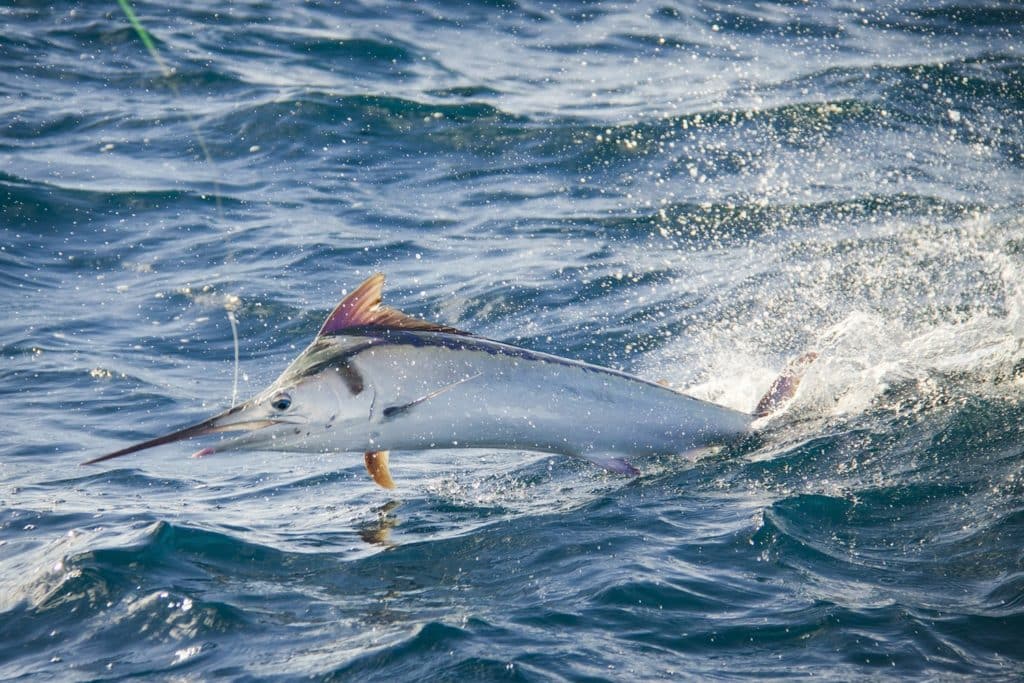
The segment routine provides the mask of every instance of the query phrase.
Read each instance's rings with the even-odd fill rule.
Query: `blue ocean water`
[[[618,680],[784,677],[1019,680],[1024,673],[1024,293],[1024,10],[1012,2],[344,2],[136,2],[165,67],[154,60],[114,0],[73,3],[17,2],[0,7],[0,395],[0,679],[58,679]],[[709,452],[635,462],[644,475],[626,479],[569,459],[498,450],[393,453],[394,493],[373,486],[358,454],[243,453],[192,460],[184,443],[87,468],[80,461],[203,418],[231,402],[234,348],[229,312],[239,321],[242,395],[258,392],[304,347],[341,294],[378,269],[388,274],[387,301],[405,311],[497,339],[669,381],[698,397],[749,411],[787,361],[811,349],[818,353],[792,403],[740,443]]]

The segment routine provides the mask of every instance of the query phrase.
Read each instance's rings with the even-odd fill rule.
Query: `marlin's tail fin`
[[[817,352],[809,351],[790,362],[780,375],[776,379],[758,403],[753,413],[756,418],[766,417],[776,412],[780,407],[794,396],[806,370],[818,357]]]

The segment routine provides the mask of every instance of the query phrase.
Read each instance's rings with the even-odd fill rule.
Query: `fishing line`
[[[127,0],[116,0],[141,41],[159,68],[175,98],[181,99],[180,92],[174,80],[175,70],[164,61],[150,34],[137,17]],[[206,164],[213,172],[213,192],[218,219],[223,220],[220,186],[217,176],[215,164],[207,144],[195,118],[187,108],[182,110],[204,157]],[[236,295],[225,296],[224,306],[232,331],[234,354],[234,364],[231,407],[237,404],[239,372],[239,341],[237,323],[233,308],[239,299]],[[228,261],[232,260],[229,250]]]
[[[181,99],[180,92],[173,78],[177,73],[161,56],[151,36],[145,27],[140,22],[127,0],[116,0],[149,53],[153,58],[175,97]],[[183,112],[189,125],[193,132],[207,164],[214,172],[212,180],[214,187],[214,198],[219,218],[221,216],[221,198],[219,184],[216,175],[216,166],[211,154],[195,118],[187,108]]]
[[[237,322],[233,311],[229,308],[226,309],[228,319],[231,325],[233,339],[234,361],[231,407],[235,406],[237,402],[238,391],[239,369],[240,365],[239,360],[239,347],[237,327]]]

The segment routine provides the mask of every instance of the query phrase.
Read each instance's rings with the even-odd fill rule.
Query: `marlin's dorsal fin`
[[[383,285],[386,277],[381,273],[375,273],[342,300],[329,315],[316,336],[339,334],[348,328],[377,327],[397,329],[443,332],[464,335],[468,333],[443,325],[415,318],[395,309],[381,305]]]

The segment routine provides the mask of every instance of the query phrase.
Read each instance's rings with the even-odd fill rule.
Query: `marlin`
[[[366,469],[377,484],[388,489],[395,487],[389,468],[389,451],[475,448],[529,451],[574,456],[625,476],[640,473],[626,458],[678,454],[702,447],[727,444],[748,432],[754,420],[768,414],[795,392],[798,376],[794,371],[780,377],[751,414],[703,401],[665,386],[620,371],[502,343],[414,317],[382,305],[383,273],[370,276],[334,308],[313,340],[271,385],[249,400],[199,423],[92,459],[82,464],[98,463],[173,442],[225,432],[244,433],[194,453],[196,457],[243,449],[300,452],[363,452]]]

